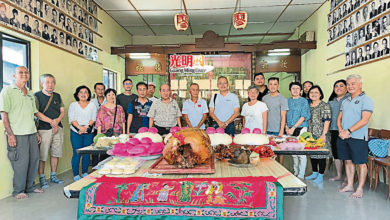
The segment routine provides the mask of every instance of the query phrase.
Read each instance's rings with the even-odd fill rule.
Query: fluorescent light
[[[290,52],[290,49],[288,48],[284,49],[276,49],[268,50],[268,52]]]
[[[286,56],[290,55],[290,52],[285,52],[281,53],[268,53],[268,56]]]
[[[150,59],[151,57],[150,53],[130,53],[130,58],[133,59]]]

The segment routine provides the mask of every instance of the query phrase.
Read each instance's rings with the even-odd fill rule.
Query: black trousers
[[[326,167],[326,159],[311,159],[312,168],[313,172],[319,172],[320,174],[324,174]]]

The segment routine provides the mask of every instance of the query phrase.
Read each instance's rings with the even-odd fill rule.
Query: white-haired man
[[[347,89],[350,95],[342,102],[339,115],[337,120],[337,124],[339,131],[339,138],[337,142],[338,152],[340,160],[345,160],[346,173],[347,177],[347,185],[340,189],[339,192],[354,192],[351,196],[353,198],[361,198],[363,195],[363,188],[366,180],[367,172],[367,168],[366,164],[368,159],[367,157],[368,153],[368,122],[373,112],[374,106],[373,100],[362,91],[362,80],[360,75],[353,74],[347,77]],[[355,191],[353,184],[354,183],[355,165],[358,165],[359,178],[357,190]]]
[[[65,114],[64,106],[60,94],[54,92],[56,83],[55,78],[52,74],[43,74],[40,78],[40,82],[42,87],[42,91],[37,92],[34,94],[36,98],[36,105],[38,110],[37,117],[39,118],[38,131],[42,139],[40,146],[40,159],[39,166],[40,184],[43,189],[49,187],[44,174],[45,164],[48,158],[49,149],[51,153],[50,162],[51,168],[50,183],[62,184],[64,181],[57,178],[56,173],[59,158],[62,157],[63,139],[63,127],[61,121]]]

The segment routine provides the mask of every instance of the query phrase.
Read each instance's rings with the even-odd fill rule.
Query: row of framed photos
[[[328,14],[328,27],[330,27],[337,23],[339,21],[351,14],[358,8],[362,5],[370,1],[376,1],[374,0],[353,0],[355,1],[350,0],[349,2],[345,2],[339,7],[335,10],[333,11],[332,7],[331,9],[331,13]]]
[[[388,34],[390,31],[390,13],[386,15],[373,21],[362,27],[350,34],[348,34],[346,38],[346,42],[345,46],[347,51],[351,48],[354,47],[364,44],[366,42],[384,35]]]
[[[71,0],[9,0],[17,5],[34,14],[45,20],[49,20],[56,25],[67,25],[67,21],[73,22],[77,21],[83,24],[93,30],[97,32],[98,30],[98,23],[97,19],[93,16],[89,14],[87,9],[87,5],[83,8]],[[97,5],[93,1],[81,0],[77,0],[78,2],[89,5],[94,4],[97,12]]]
[[[346,53],[345,54],[345,67],[348,67],[364,63],[370,61],[385,57],[390,55],[389,40],[389,35],[371,43],[367,44],[364,45]]]
[[[77,35],[77,33],[68,31],[69,29],[65,27],[65,29],[61,29],[56,26],[54,26],[52,22],[48,21],[43,21],[29,14],[23,12],[19,9],[0,1],[0,21],[7,26],[17,30],[22,31],[26,34],[42,40],[44,42],[58,46],[64,49],[73,53],[78,54],[86,58],[98,62],[98,56],[97,49],[89,44],[85,43],[84,37],[78,38],[83,34],[80,30]],[[10,19],[7,15],[11,12],[13,16]],[[90,42],[90,40],[86,40],[86,42]],[[22,20],[18,18],[24,18]]]
[[[381,1],[383,7],[378,8],[381,10],[379,10],[375,9],[375,0],[364,6],[364,7],[337,24],[333,26],[334,27],[328,29],[328,41],[329,43],[334,41],[345,35],[345,34],[370,21],[376,18],[380,17],[384,14],[389,12],[390,10],[390,0],[388,0],[388,3],[382,3],[385,1]],[[370,4],[371,5],[371,9],[369,9]],[[388,7],[386,6],[389,5]]]

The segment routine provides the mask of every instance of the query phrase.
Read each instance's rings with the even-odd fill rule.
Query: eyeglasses
[[[132,83],[124,83],[124,85],[132,85]]]

